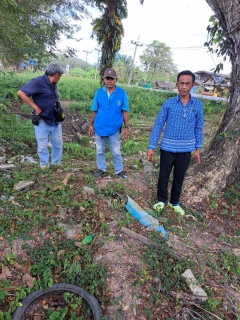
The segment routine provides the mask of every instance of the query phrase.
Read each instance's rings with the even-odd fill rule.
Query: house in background
[[[175,83],[160,81],[156,81],[155,84],[155,88],[158,89],[168,90],[171,91],[176,88],[176,87]]]
[[[211,72],[205,71],[196,71],[195,74],[196,78],[193,89],[190,91],[193,93],[199,93],[199,91],[203,94],[218,96],[226,96],[228,91],[228,87],[230,86],[230,75],[224,74],[219,74]]]
[[[202,81],[198,80],[195,80],[194,85],[195,86],[191,89],[191,93],[198,93],[198,91],[203,91],[204,89],[204,87]]]
[[[199,80],[203,82],[204,83],[208,81],[210,79],[215,79],[214,81],[218,82],[219,85],[219,82],[223,81],[223,83],[226,82],[229,87],[230,83],[230,75],[228,74],[220,74],[212,72],[206,71],[196,71],[198,72],[194,72],[195,76],[196,76],[196,80]]]

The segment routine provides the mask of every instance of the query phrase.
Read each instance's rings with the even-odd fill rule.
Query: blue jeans
[[[35,135],[37,142],[38,147],[37,152],[38,155],[40,160],[40,166],[46,165],[47,167],[49,164],[49,157],[48,144],[49,138],[50,136],[51,148],[52,148],[51,161],[52,164],[57,164],[61,162],[62,158],[63,143],[62,140],[62,131],[61,124],[56,125],[52,126],[47,125],[42,119],[37,127],[34,124]]]
[[[108,143],[113,157],[115,172],[117,174],[122,171],[123,171],[123,166],[121,153],[120,148],[121,145],[120,140],[120,135],[119,131],[115,133],[115,134],[108,137],[104,137],[98,136],[96,133],[96,160],[98,169],[105,171],[106,171],[107,167],[105,154],[106,146],[106,142],[108,139]]]

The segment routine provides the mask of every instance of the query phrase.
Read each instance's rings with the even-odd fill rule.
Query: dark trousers
[[[172,169],[174,166],[173,179],[170,202],[172,204],[177,204],[180,198],[184,177],[191,159],[191,152],[179,153],[174,153],[160,150],[161,154],[160,155],[160,169],[158,182],[157,189],[157,197],[159,202],[167,202],[168,198],[168,187],[169,177]]]

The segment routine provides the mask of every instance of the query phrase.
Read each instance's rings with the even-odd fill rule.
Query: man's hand
[[[42,111],[37,105],[34,109],[36,114],[36,115],[40,115]]]
[[[148,161],[153,160],[154,156],[154,150],[150,149],[148,149],[147,152],[147,159]]]
[[[200,163],[200,151],[198,148],[196,151],[195,149],[194,155],[193,153],[192,157],[195,161],[196,163]]]
[[[93,135],[94,131],[93,125],[89,125],[88,132],[88,136],[91,137]]]
[[[127,138],[129,134],[129,129],[125,127],[123,133],[123,138],[124,140],[127,139]]]

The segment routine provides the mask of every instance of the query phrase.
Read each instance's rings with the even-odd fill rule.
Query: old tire
[[[94,317],[95,320],[101,320],[103,317],[103,313],[101,308],[96,298],[93,296],[87,291],[76,285],[66,284],[56,284],[51,287],[46,289],[45,291],[41,289],[37,291],[35,291],[29,294],[22,302],[22,306],[17,308],[14,312],[12,316],[12,320],[19,320],[23,319],[24,314],[26,311],[33,303],[42,298],[47,298],[47,297],[52,295],[53,294],[62,294],[66,292],[74,293],[75,294],[82,297],[87,303],[91,309],[93,313]]]

